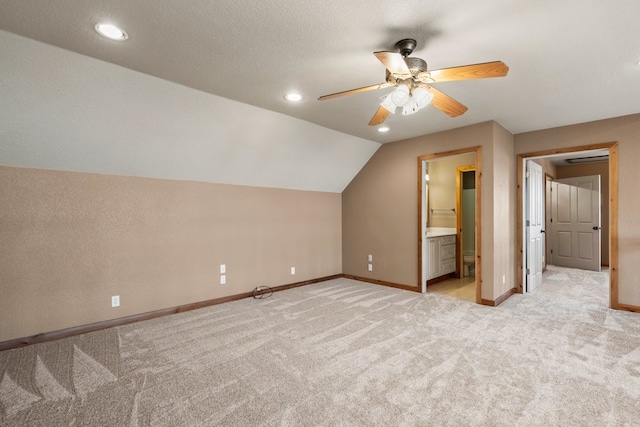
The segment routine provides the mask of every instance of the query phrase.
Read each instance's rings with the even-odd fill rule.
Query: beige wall
[[[0,167],[0,342],[32,335],[250,291],[260,285],[277,286],[341,273],[341,194],[286,190],[8,167]],[[225,263],[227,268],[227,285],[219,285],[219,265]],[[120,295],[121,307],[110,307],[111,295]],[[296,266],[296,275],[289,274],[292,266]]]
[[[429,200],[428,223],[430,227],[456,227],[456,213],[449,210],[456,207],[456,177],[457,173],[456,169],[461,166],[475,165],[475,155],[463,155],[432,160],[428,162],[428,168],[430,179],[428,196]],[[432,213],[431,209],[438,209]]]
[[[609,200],[609,166],[608,162],[596,162],[598,163],[578,164],[562,166],[558,166],[556,178],[560,179],[585,176],[597,175],[601,175],[601,219],[602,229],[601,236],[602,242],[601,249],[602,265],[609,266],[609,205],[607,201]]]
[[[485,261],[491,264],[494,271],[493,278],[493,293],[489,299],[495,300],[517,286],[515,274],[516,268],[516,249],[517,209],[516,166],[514,150],[514,136],[494,121],[494,140],[491,165],[492,165],[493,176],[491,180],[483,178],[482,187],[483,194],[490,184],[493,192],[492,197],[492,216],[487,217],[487,221],[492,221],[491,227],[484,227],[485,220],[483,216],[483,231],[482,238],[485,239],[485,229],[492,240],[489,248],[490,252],[485,252],[483,247],[482,255]],[[486,277],[483,272],[483,282]],[[483,299],[484,295],[484,283],[483,285]],[[490,235],[489,230],[494,230]]]
[[[543,174],[547,174],[555,178],[556,176],[557,171],[557,167],[547,158],[537,158],[539,159],[534,159],[533,161],[541,166],[543,171]]]
[[[6,167],[0,167],[0,341],[246,292],[259,285],[274,286],[342,273],[418,287],[418,156],[481,146],[482,184],[482,299],[494,300],[515,286],[516,244],[516,191],[515,154],[615,141],[619,142],[619,303],[640,307],[640,224],[635,217],[640,208],[637,186],[640,160],[640,114],[607,120],[515,135],[492,121],[382,146],[342,194],[311,192]],[[226,263],[228,285],[219,285],[218,265]],[[120,294],[123,305],[112,310],[110,296]],[[367,272],[367,254],[374,255],[374,272]],[[291,265],[296,267],[297,275],[289,275]]]
[[[343,192],[343,273],[362,277],[418,287],[418,241],[419,235],[418,202],[418,156],[478,146],[482,146],[482,187],[481,191],[482,211],[482,299],[493,300],[514,286],[515,262],[515,165],[511,135],[495,122],[487,122],[453,130],[415,138],[382,146]],[[367,254],[372,254],[374,271],[367,272]],[[501,240],[494,243],[493,235],[495,224],[501,229],[498,233]],[[500,281],[504,273],[505,285]],[[494,204],[497,214],[494,218]]]
[[[636,218],[640,208],[640,198],[638,194],[638,188],[640,157],[640,114],[545,130],[515,135],[515,148],[517,154],[608,142],[618,142],[619,146],[618,178],[619,182],[618,188],[619,208],[618,212],[619,264],[619,303],[640,307],[640,262],[640,221]]]

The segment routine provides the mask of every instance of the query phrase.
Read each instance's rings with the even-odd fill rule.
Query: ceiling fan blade
[[[384,122],[388,116],[389,114],[389,110],[381,106],[380,106],[376,112],[373,116],[369,123],[369,126],[375,126]]]
[[[378,84],[349,90],[331,94],[322,96],[317,99],[320,100],[324,100],[336,98],[342,96],[359,93],[374,90],[385,88],[391,86],[391,84],[386,82]]]
[[[430,75],[434,82],[443,82],[474,79],[506,76],[509,70],[509,67],[501,61],[494,61],[485,63],[448,68],[430,71]]]
[[[398,75],[406,75],[407,77],[411,77],[411,73],[404,59],[401,54],[394,52],[390,52],[383,51],[379,52],[374,52],[374,55],[378,58],[390,73]]]
[[[425,84],[420,86],[424,88],[434,95],[433,100],[432,98],[431,103],[434,107],[439,109],[448,115],[452,117],[456,117],[461,115],[465,113],[469,108],[449,96],[432,87]]]

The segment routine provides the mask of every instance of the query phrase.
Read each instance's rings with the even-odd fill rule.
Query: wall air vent
[[[606,155],[602,155],[585,157],[581,157],[565,159],[565,162],[569,164],[574,164],[591,163],[608,161],[609,160],[609,156],[607,153]]]

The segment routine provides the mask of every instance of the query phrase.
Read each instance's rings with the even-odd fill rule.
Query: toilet
[[[475,275],[475,254],[472,252],[465,252],[463,255],[463,277],[469,276],[471,275]]]

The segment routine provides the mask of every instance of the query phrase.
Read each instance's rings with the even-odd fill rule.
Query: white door
[[[551,220],[552,230],[552,263],[561,266],[597,271],[601,271],[601,214],[600,175],[557,180],[552,183],[552,216]]]
[[[526,239],[527,243],[526,248],[526,282],[525,292],[531,292],[542,283],[542,272],[544,260],[544,242],[543,235],[545,219],[544,214],[544,179],[541,166],[529,159],[526,163],[526,184],[527,196],[525,199],[526,207],[525,211]]]

